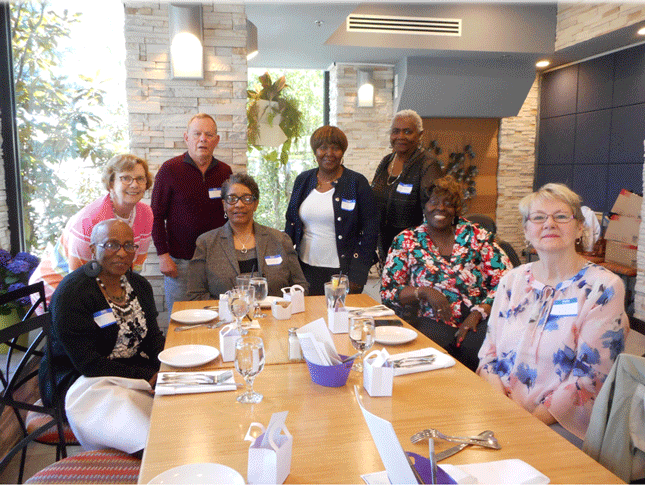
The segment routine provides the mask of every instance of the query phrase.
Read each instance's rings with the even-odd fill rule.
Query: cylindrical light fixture
[[[184,79],[203,79],[204,75],[203,46],[203,37],[202,4],[170,3],[169,8],[169,22],[172,78]]]
[[[357,107],[374,107],[374,87],[372,77],[372,71],[361,69],[359,69],[357,73]]]
[[[246,23],[247,38],[246,43],[247,57],[247,61],[252,59],[257,56],[258,52],[258,38],[257,27],[251,22],[247,18]]]

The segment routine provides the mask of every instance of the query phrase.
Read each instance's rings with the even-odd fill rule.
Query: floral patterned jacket
[[[472,306],[484,304],[492,305],[496,288],[501,278],[511,265],[506,255],[494,241],[493,235],[475,224],[460,217],[455,230],[455,239],[450,260],[443,258],[427,233],[425,224],[403,231],[395,238],[389,251],[382,277],[381,296],[383,303],[399,312],[404,309],[398,296],[405,286],[430,286],[443,293],[451,304],[453,318],[447,323],[456,328],[468,315]],[[421,303],[419,310],[419,317],[433,317],[432,308],[426,303]]]
[[[485,368],[489,373],[498,375],[508,395],[531,413],[540,404],[544,404],[556,420],[566,429],[580,438],[584,439],[594,401],[614,361],[623,349],[629,325],[624,306],[625,289],[619,277],[600,266],[588,263],[574,277],[558,284],[555,288],[542,284],[533,277],[530,263],[514,269],[501,280],[488,324],[487,335],[479,353],[480,363],[478,372]]]

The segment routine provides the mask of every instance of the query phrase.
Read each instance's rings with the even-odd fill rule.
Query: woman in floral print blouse
[[[580,447],[585,435],[594,401],[616,357],[623,349],[629,326],[624,307],[624,287],[620,278],[604,268],[588,262],[575,251],[576,240],[582,236],[584,220],[579,196],[562,184],[548,184],[520,201],[520,211],[523,217],[525,236],[537,251],[540,260],[513,269],[501,280],[492,310],[487,335],[479,354],[481,360],[478,373],[495,387]]]
[[[381,300],[400,314],[407,305],[418,305],[418,318],[412,322],[418,329],[474,371],[478,363],[477,353],[485,336],[486,320],[490,312],[496,287],[501,277],[511,265],[507,257],[494,241],[492,234],[460,217],[462,206],[461,187],[452,177],[447,176],[437,180],[424,191],[425,195],[421,200],[425,222],[418,227],[401,232],[394,240],[388,254],[382,277]]]

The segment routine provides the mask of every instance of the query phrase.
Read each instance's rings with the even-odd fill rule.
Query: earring
[[[224,218],[227,219],[228,219],[228,215],[226,211],[224,211]]]
[[[102,268],[99,262],[95,259],[94,259],[90,261],[84,266],[84,272],[87,276],[91,277],[95,277],[99,275],[102,270]]]

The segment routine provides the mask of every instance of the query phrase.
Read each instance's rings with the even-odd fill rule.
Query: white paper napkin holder
[[[285,299],[280,300],[273,300],[271,305],[272,313],[273,317],[278,320],[287,320],[291,318],[292,313],[292,309],[293,303]],[[285,302],[288,302],[289,305],[283,306]]]
[[[229,321],[234,319],[229,307],[228,300],[228,294],[219,294],[219,303],[218,307],[219,315],[219,319],[222,321]]]
[[[385,349],[381,350],[374,350],[365,356],[363,362],[363,385],[368,394],[373,397],[388,396],[392,396],[394,369],[392,365],[387,362],[389,355]]]
[[[219,335],[220,351],[223,362],[227,362],[234,361],[235,357],[235,346],[236,340],[240,338],[240,334],[237,328],[236,322],[222,327]]]
[[[348,333],[349,329],[349,312],[343,307],[335,308],[328,308],[328,326],[331,332],[335,334],[342,333]]]
[[[284,299],[292,302],[291,311],[292,314],[304,312],[305,311],[304,288],[300,285],[294,285],[290,287],[286,287],[281,289]]]
[[[293,442],[293,438],[286,427],[285,422],[287,412],[273,414],[274,418],[280,414],[282,419],[272,419],[267,429],[260,423],[252,423],[247,434],[247,439],[252,428],[257,426],[264,432],[254,440],[249,449],[247,473],[248,484],[283,484],[290,472]]]

